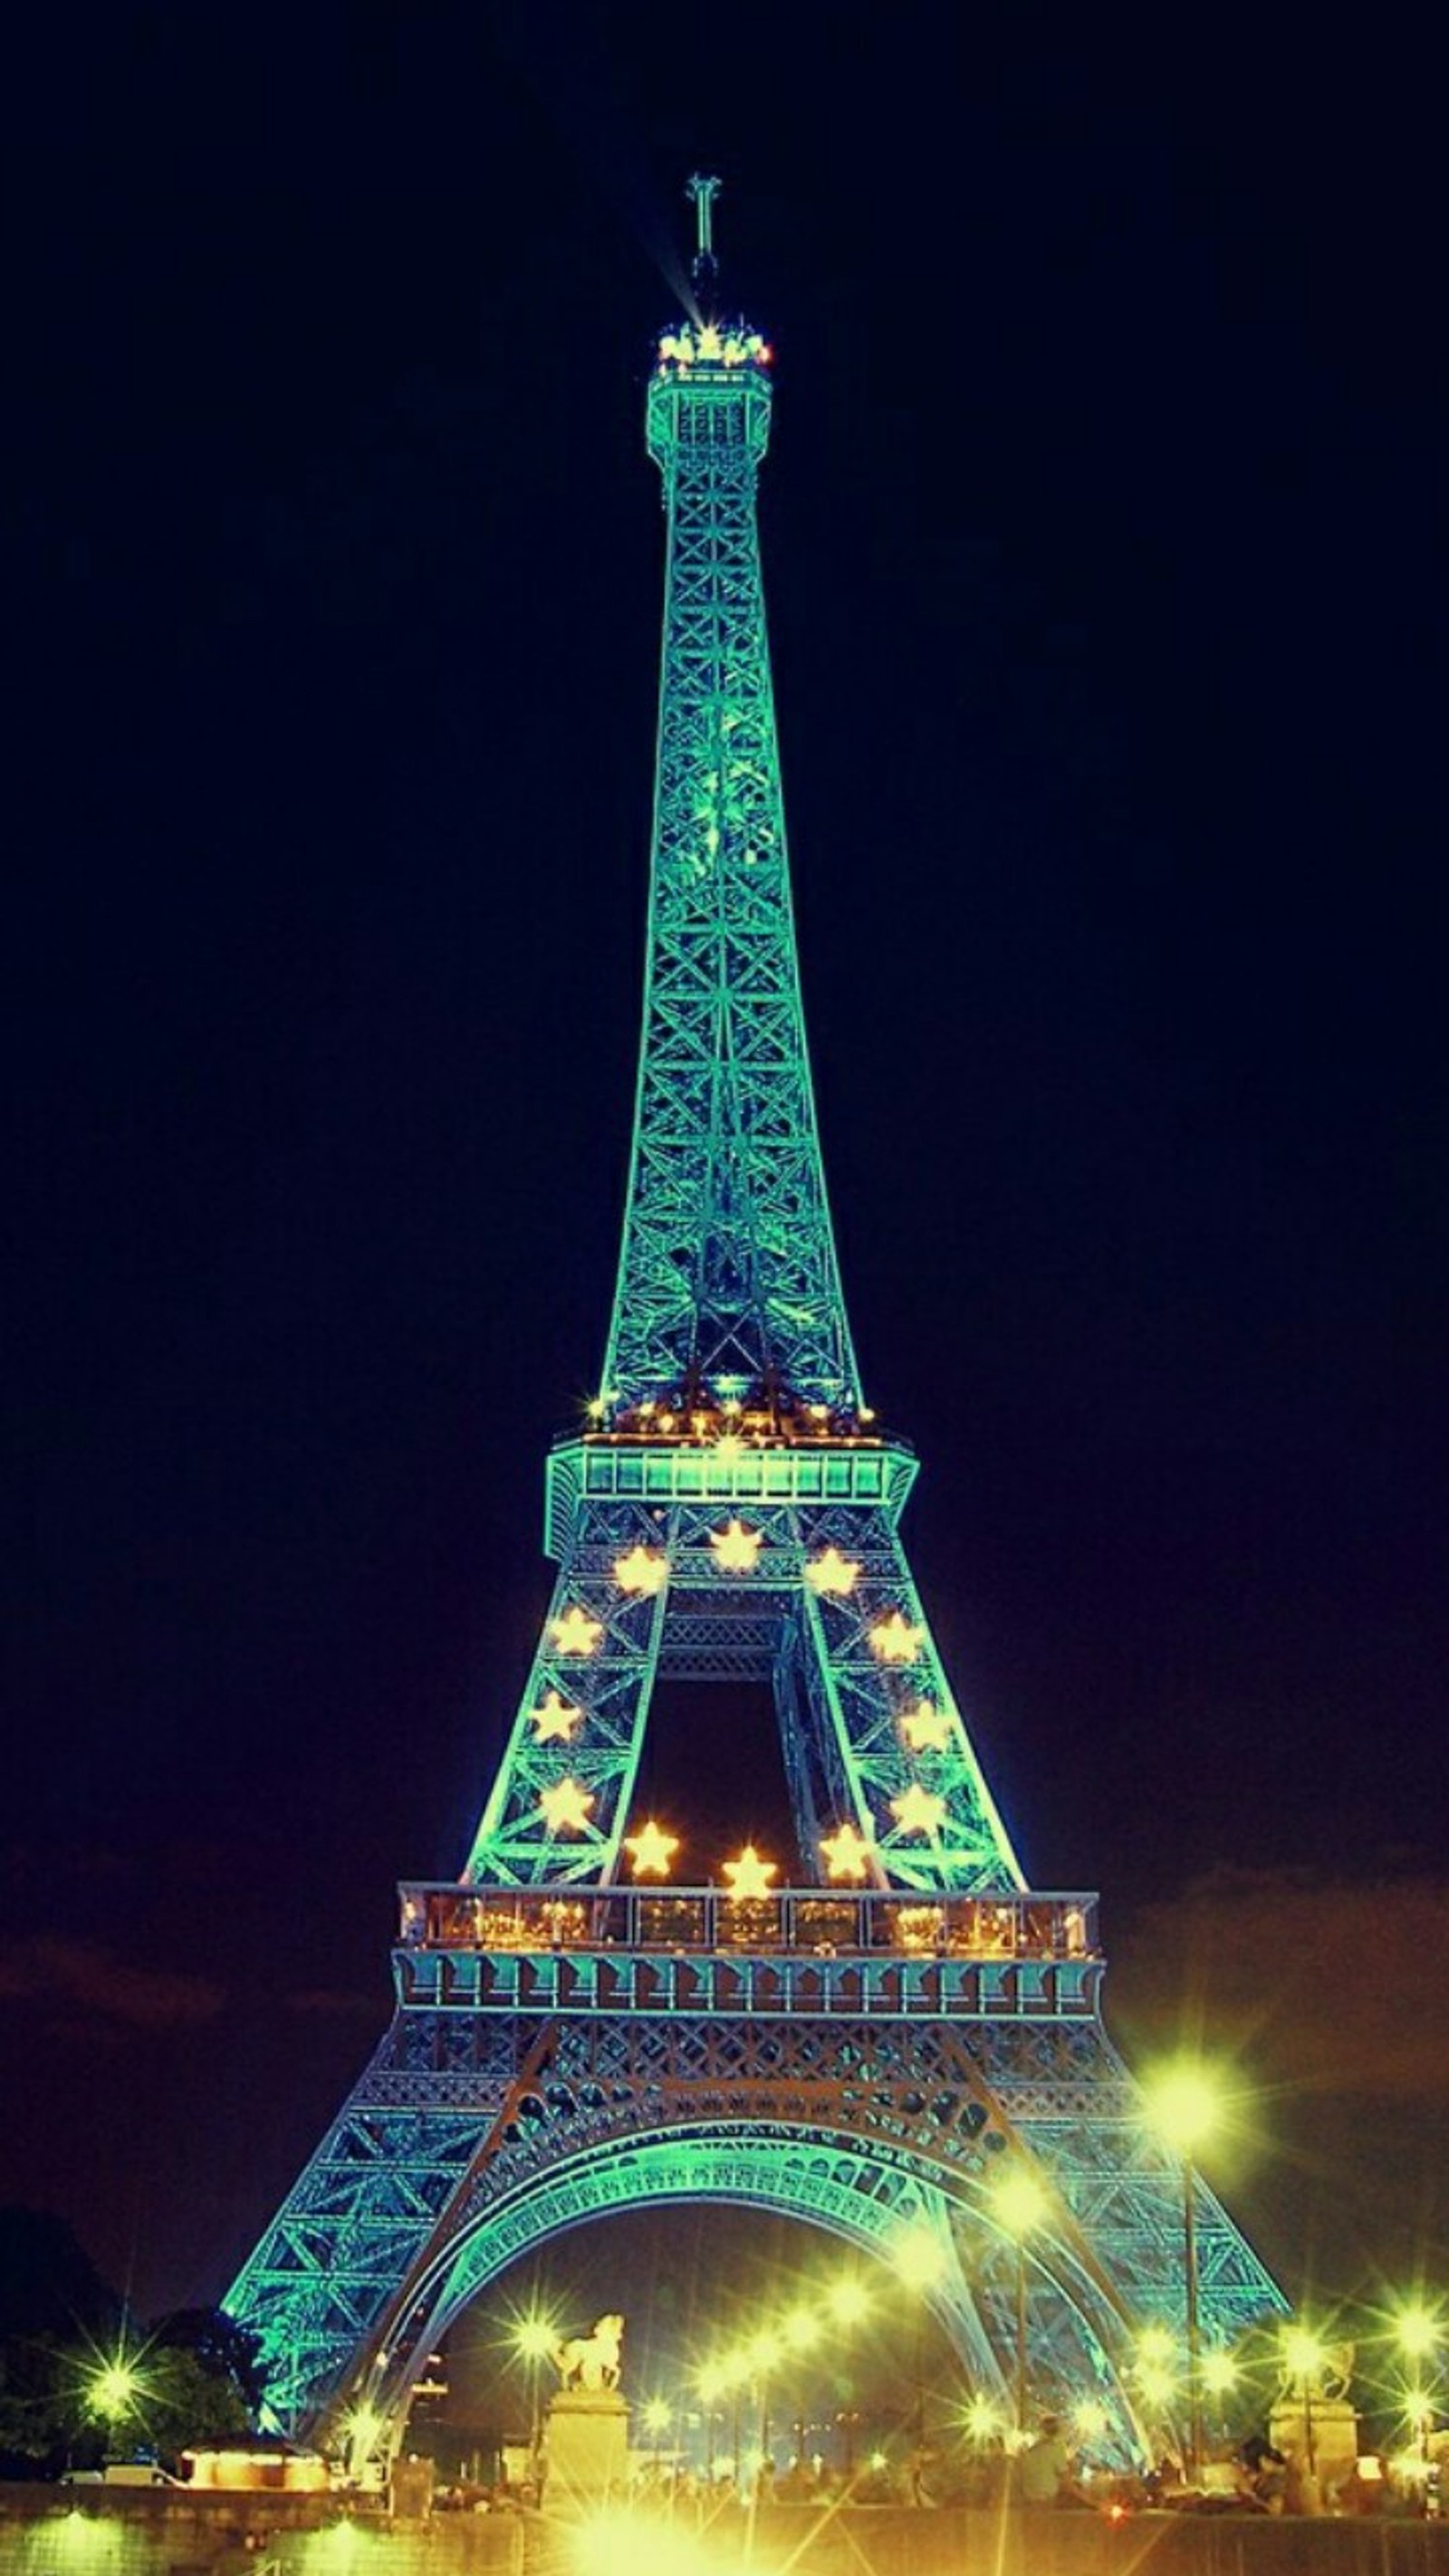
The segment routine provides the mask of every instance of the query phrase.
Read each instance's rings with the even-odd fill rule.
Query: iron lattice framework
[[[691,324],[664,336],[648,397],[648,446],[664,477],[669,533],[646,998],[629,1196],[604,1380],[582,1431],[558,1443],[547,1466],[547,1544],[559,1568],[538,1648],[468,1863],[454,1888],[404,1887],[394,2018],[381,2047],[228,2296],[231,2313],[259,2331],[278,2420],[315,2429],[362,2407],[384,2441],[399,2429],[425,2357],[463,2305],[531,2247],[621,2201],[726,2198],[789,2211],[880,2252],[908,2219],[935,2232],[941,2264],[929,2296],[977,2384],[1006,2386],[1026,2275],[1033,2381],[1043,2391],[1097,2393],[1126,2449],[1145,2437],[1130,2341],[1141,2322],[1181,2319],[1183,2169],[1147,2131],[1138,2094],[1102,2026],[1094,1899],[1028,1891],[937,1654],[898,1532],[916,1463],[863,1406],[831,1235],[800,1003],[754,499],[770,418],[769,352],[747,328]],[[795,1889],[623,1889],[619,1879],[651,1693],[664,1674],[709,1682],[773,1678],[798,1843]],[[1200,2182],[1193,2187],[1201,2328],[1220,2341],[1282,2301],[1238,2231]],[[1047,2214],[1023,2243],[1007,2233],[990,2185],[1015,2160],[1040,2176]],[[703,249],[714,184],[699,183]]]

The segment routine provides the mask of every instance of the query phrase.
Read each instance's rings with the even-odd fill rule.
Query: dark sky
[[[1223,2179],[1293,2289],[1449,2257],[1444,1510],[1443,634],[1438,143],[1430,66],[1389,40],[1159,25],[1143,51],[1087,22],[1059,43],[927,7],[735,6],[727,12],[563,8],[53,9],[11,69],[19,217],[6,300],[14,1079],[12,1413],[18,1426],[0,1994],[0,2193],[57,2206],[147,2307],[220,2294],[383,2026],[394,1881],[460,1867],[545,1604],[541,1462],[600,1369],[625,1179],[644,918],[663,524],[641,424],[651,333],[674,318],[686,171],[718,166],[726,285],[780,353],[762,512],[807,1011],[848,1297],[869,1398],[925,1461],[907,1535],[959,1696],[1033,1880],[1103,1889],[1115,2024],[1147,2052],[1195,2012],[1263,2090],[1260,2147]]]

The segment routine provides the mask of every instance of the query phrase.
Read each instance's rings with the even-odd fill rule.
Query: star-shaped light
[[[588,1656],[594,1652],[603,1633],[602,1623],[594,1619],[579,1605],[574,1604],[550,1624],[556,1652],[566,1656]]]
[[[742,1452],[744,1444],[738,1434],[731,1430],[722,1434],[715,1443],[715,1454],[722,1460],[728,1462],[737,1458]]]
[[[541,1745],[550,1741],[569,1742],[574,1728],[582,1720],[583,1712],[581,1708],[563,1703],[557,1691],[550,1688],[541,1704],[533,1708],[529,1713],[536,1730],[536,1742]]]
[[[832,1545],[804,1567],[805,1578],[817,1595],[847,1595],[853,1588],[860,1569],[858,1561],[847,1559]]]
[[[644,1823],[636,1835],[625,1837],[625,1848],[631,1853],[635,1877],[650,1875],[665,1876],[671,1857],[679,1846],[679,1837],[668,1834],[653,1819]]]
[[[594,1795],[584,1790],[577,1781],[567,1779],[542,1792],[539,1803],[550,1834],[580,1831],[587,1825],[589,1811],[595,1803]]]
[[[752,1844],[746,1844],[737,1860],[723,1863],[724,1876],[731,1882],[728,1893],[731,1901],[768,1897],[771,1892],[770,1883],[778,1873],[776,1864],[764,1859]]]
[[[909,1749],[915,1752],[948,1750],[953,1738],[953,1720],[950,1712],[922,1700],[914,1708],[901,1713],[901,1730]]]
[[[902,1795],[889,1801],[890,1810],[902,1832],[937,1832],[945,1820],[946,1804],[944,1799],[927,1791],[914,1782]]]
[[[746,1527],[735,1517],[724,1529],[708,1533],[718,1571],[748,1573],[753,1571],[763,1539],[763,1533]]]
[[[915,1661],[925,1632],[923,1628],[907,1622],[898,1609],[869,1630],[869,1641],[874,1651],[883,1661],[893,1663],[910,1663]]]
[[[862,1881],[866,1878],[872,1845],[859,1834],[854,1824],[846,1822],[831,1836],[822,1838],[820,1844],[832,1880]]]
[[[626,1593],[648,1596],[658,1593],[668,1577],[668,1560],[662,1553],[651,1551],[639,1543],[632,1551],[616,1560],[614,1567],[615,1580]]]

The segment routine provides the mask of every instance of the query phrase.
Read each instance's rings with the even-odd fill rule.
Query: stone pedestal
[[[628,2474],[628,2403],[617,2390],[570,2390],[557,2393],[547,2409],[544,2455],[545,2463],[544,2503],[550,2510],[588,2509],[625,2494]]]
[[[1357,2414],[1346,2398],[1314,2397],[1311,2409],[1311,2429],[1318,2495],[1316,2509],[1322,2509],[1322,2501],[1351,2470],[1357,2455]],[[1274,2446],[1305,2471],[1307,2464],[1307,2430],[1302,2399],[1283,2399],[1273,2408],[1268,2435]],[[1315,2510],[1315,2501],[1310,2495],[1305,2510]]]

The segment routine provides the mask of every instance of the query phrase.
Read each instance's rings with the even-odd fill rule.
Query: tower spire
[[[718,279],[718,266],[713,247],[713,204],[723,185],[718,176],[708,176],[695,173],[687,181],[685,193],[695,207],[697,228],[696,246],[691,265],[691,273],[696,292],[702,301],[713,291]]]

